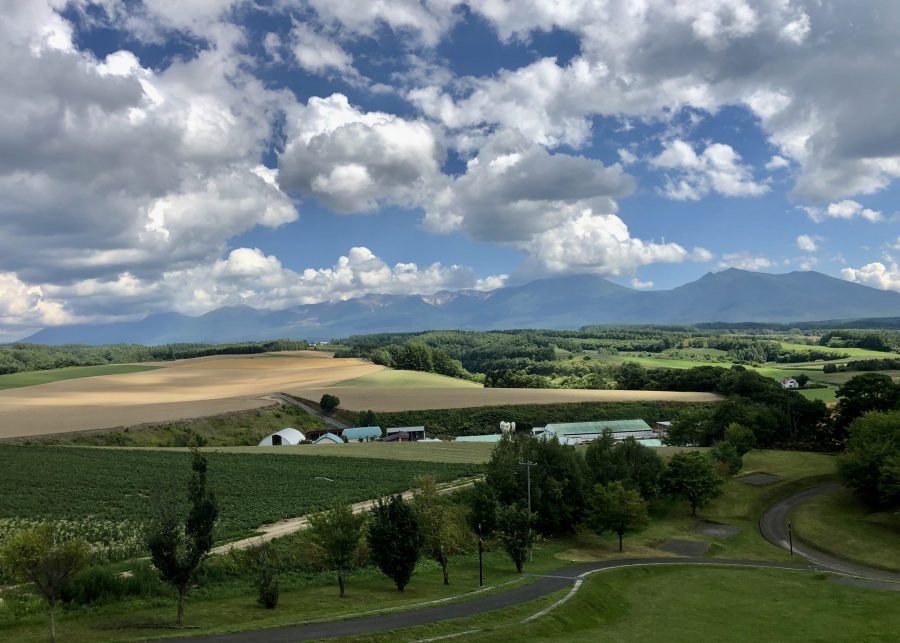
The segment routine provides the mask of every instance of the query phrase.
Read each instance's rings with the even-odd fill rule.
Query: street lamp
[[[483,587],[483,551],[482,534],[482,530],[481,523],[478,523],[477,527],[478,529],[478,541],[479,563],[479,587]]]
[[[529,562],[533,562],[533,540],[531,532],[532,512],[531,492],[530,471],[533,466],[536,466],[536,463],[529,461],[519,462],[520,466],[526,466],[527,478],[528,513],[529,519],[529,540],[530,544],[529,553]]]

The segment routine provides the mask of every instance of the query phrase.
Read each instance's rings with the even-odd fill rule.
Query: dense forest
[[[96,346],[88,345],[68,345],[54,346],[24,343],[0,344],[0,374],[52,369],[74,366],[89,366],[154,361],[163,361],[214,355],[263,353],[271,351],[302,350],[309,347],[306,342],[283,340],[230,344],[170,344],[155,346],[123,344]]]

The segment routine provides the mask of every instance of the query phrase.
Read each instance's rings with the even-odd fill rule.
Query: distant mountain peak
[[[281,311],[258,310],[244,305],[221,308],[195,318],[175,313],[154,314],[138,322],[50,327],[31,336],[27,341],[52,344],[75,343],[99,344],[108,343],[230,342],[284,338],[318,340],[378,332],[410,332],[441,328],[480,330],[520,328],[576,328],[589,325],[617,324],[689,324],[705,322],[765,322],[782,323],[900,316],[900,293],[875,289],[809,270],[775,274],[728,268],[670,290],[637,291],[595,275],[568,275],[546,278],[490,291],[463,290],[421,295],[370,294],[345,301],[297,306]]]

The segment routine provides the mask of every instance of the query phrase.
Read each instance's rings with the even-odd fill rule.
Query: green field
[[[582,588],[571,600],[534,622],[466,636],[469,641],[619,641],[667,641],[693,643],[703,641],[896,641],[900,623],[896,592],[869,590],[837,583],[825,575],[791,571],[721,568],[659,567],[615,570],[588,577]]]
[[[210,449],[203,449],[224,453],[264,454],[276,450],[281,454],[293,455],[299,457],[321,457],[324,452],[328,457],[351,458],[369,458],[399,461],[482,464],[489,459],[494,445],[489,443],[443,442],[412,442],[396,443],[374,442],[338,444],[333,448],[325,447],[310,445],[287,446],[271,448],[249,447],[221,447]]]
[[[256,446],[263,437],[284,428],[292,427],[304,432],[308,430],[327,428],[327,424],[319,418],[296,406],[287,405],[280,407],[259,409],[160,424],[152,426],[81,432],[20,439],[15,441],[53,445],[150,447],[182,447],[195,445],[199,437],[204,444],[210,446]]]
[[[821,550],[842,558],[856,561],[866,565],[900,572],[900,512],[868,512],[848,490],[841,490],[834,493],[819,496],[806,501],[795,510],[791,517],[795,535]]]
[[[335,385],[342,387],[409,388],[483,388],[479,383],[427,372],[386,369],[381,371],[342,382]]]
[[[40,520],[79,519],[143,522],[151,516],[154,497],[159,491],[174,487],[174,491],[183,496],[190,468],[189,453],[152,450],[0,445],[0,518]],[[221,513],[216,535],[219,540],[245,535],[256,527],[285,518],[308,514],[339,501],[355,502],[409,489],[414,476],[428,473],[443,481],[479,472],[478,465],[409,461],[397,461],[387,468],[383,459],[345,458],[323,455],[301,459],[272,452],[265,455],[209,453],[209,480],[220,502]]]
[[[110,365],[87,366],[79,366],[37,371],[30,371],[0,375],[0,390],[32,386],[70,379],[108,375],[133,373],[156,369],[160,367],[134,364],[108,364]]]
[[[836,355],[840,355],[845,354],[850,356],[850,359],[881,359],[895,357],[896,353],[877,351],[866,349],[850,347],[846,348],[834,348],[825,346],[797,344],[786,342],[781,342],[782,348],[789,351],[804,352],[810,350],[816,350],[830,352]],[[848,358],[840,358],[836,357],[835,359],[841,359],[846,362]]]

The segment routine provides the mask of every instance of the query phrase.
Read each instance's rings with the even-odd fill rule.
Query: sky
[[[900,4],[894,0],[823,1],[819,0],[396,0],[370,3],[353,0],[0,0],[0,341],[15,340],[45,326],[133,320],[168,310],[194,315],[233,304],[273,309],[379,293],[414,294],[466,288],[487,290],[557,275],[591,273],[637,289],[667,289],[727,267],[774,272],[814,270],[874,287],[900,291]]]

